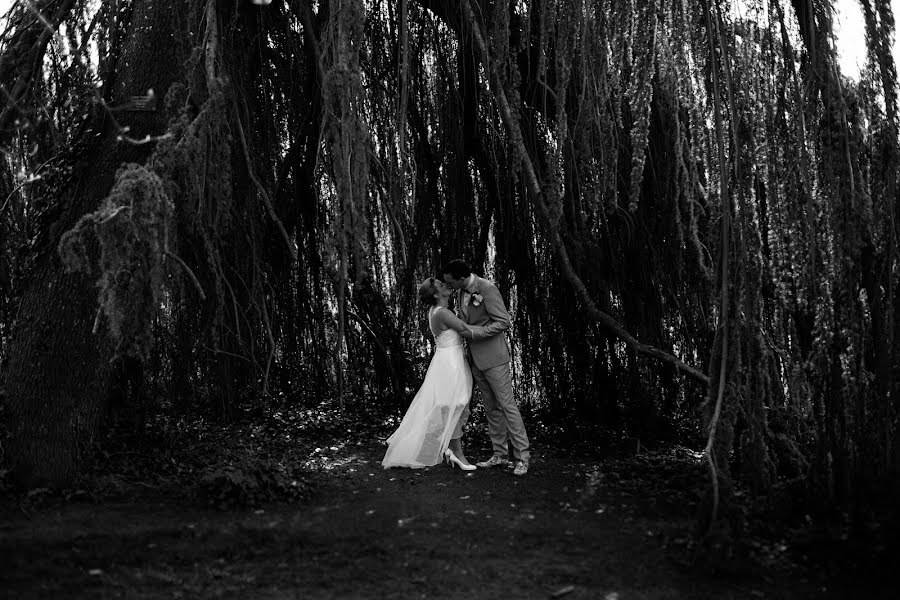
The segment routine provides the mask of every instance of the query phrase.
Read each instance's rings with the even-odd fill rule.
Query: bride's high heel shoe
[[[471,471],[476,470],[476,466],[472,464],[467,464],[463,463],[460,459],[456,457],[454,453],[449,448],[444,451],[445,460],[451,465],[451,468],[455,466],[459,467],[462,471]]]

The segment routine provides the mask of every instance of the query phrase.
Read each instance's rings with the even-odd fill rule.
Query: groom
[[[521,476],[528,472],[530,456],[529,443],[523,421],[513,396],[510,372],[510,356],[506,341],[505,333],[510,325],[510,318],[499,291],[493,283],[472,273],[470,268],[463,260],[456,259],[449,262],[442,270],[443,278],[447,285],[458,292],[457,309],[460,318],[472,328],[472,338],[469,343],[471,369],[473,377],[483,396],[485,413],[493,448],[493,457],[476,465],[481,468],[509,465],[507,442],[511,442],[516,460],[514,475]],[[468,405],[463,412],[453,436],[456,443],[469,414]]]

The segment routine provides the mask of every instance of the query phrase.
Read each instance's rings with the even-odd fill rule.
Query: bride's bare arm
[[[456,331],[467,339],[472,339],[472,328],[448,310],[440,310],[436,312],[438,320],[447,327]]]

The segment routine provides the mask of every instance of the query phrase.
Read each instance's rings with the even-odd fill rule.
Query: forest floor
[[[677,447],[647,451],[599,450],[589,444],[555,444],[552,432],[534,427],[532,469],[521,479],[502,468],[465,473],[442,465],[422,470],[382,469],[383,440],[392,423],[376,431],[311,412],[238,429],[196,428],[191,436],[151,435],[139,451],[101,452],[102,459],[83,487],[63,493],[35,490],[25,495],[6,493],[0,508],[0,590],[9,598],[424,598],[596,599],[611,600],[679,598],[752,599],[763,598],[892,597],[872,579],[836,578],[833,558],[816,561],[809,551],[816,544],[793,544],[784,530],[746,540],[739,555],[715,557],[700,569],[690,535],[696,511],[696,489],[704,471],[695,452]],[[467,435],[470,459],[485,459],[490,453],[486,434],[476,424]],[[281,466],[286,457],[303,465],[295,469]],[[844,567],[847,551],[832,553]]]

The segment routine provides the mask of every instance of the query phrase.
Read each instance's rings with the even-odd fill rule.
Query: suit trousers
[[[482,393],[485,413],[494,454],[505,458],[508,453],[508,442],[512,445],[514,458],[522,460],[530,460],[530,446],[523,420],[513,395],[509,363],[482,370],[470,360],[473,379]],[[455,439],[461,437],[463,426],[467,420],[470,412],[467,405],[460,418],[452,437]]]

